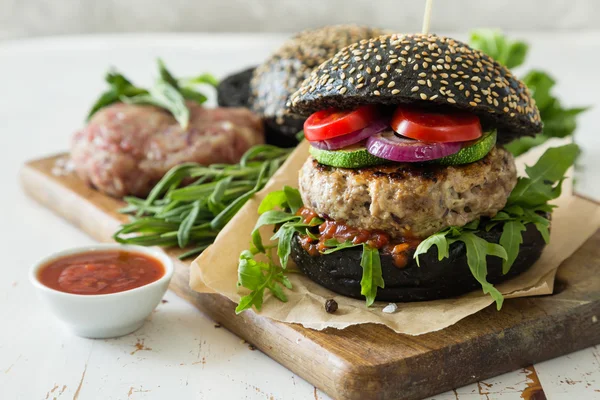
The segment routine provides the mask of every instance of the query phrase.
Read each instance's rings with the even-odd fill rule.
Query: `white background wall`
[[[254,31],[271,32],[288,32],[335,23],[363,23],[403,31],[414,31],[420,29],[425,0],[64,0],[0,0],[0,39],[21,37],[103,32],[145,32],[166,31],[189,32],[223,31],[240,32]],[[463,32],[475,27],[498,27],[507,30],[562,30],[591,30],[600,28],[600,0],[434,0],[432,30],[448,32],[456,31]]]

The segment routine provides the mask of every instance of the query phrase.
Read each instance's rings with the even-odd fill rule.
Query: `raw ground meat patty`
[[[401,163],[358,169],[333,168],[318,163],[310,156],[300,171],[300,190],[304,204],[321,216],[329,219],[345,221],[348,225],[370,230],[379,229],[388,233],[394,238],[409,236],[423,238],[449,226],[461,226],[482,216],[493,216],[504,207],[507,199],[517,182],[516,169],[512,155],[503,148],[495,148],[485,157],[475,163],[453,166],[417,165]]]
[[[78,175],[84,180],[101,191],[115,197],[130,195],[144,197],[169,169],[184,162],[194,162],[206,165],[214,163],[237,163],[246,150],[254,145],[263,143],[264,135],[261,119],[246,108],[205,108],[189,101],[187,105],[190,110],[190,120],[188,129],[184,130],[167,111],[148,105],[131,105],[119,103],[103,108],[94,115],[86,126],[75,134],[72,142],[71,157]]]

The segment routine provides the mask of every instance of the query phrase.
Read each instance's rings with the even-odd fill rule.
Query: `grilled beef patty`
[[[502,148],[494,148],[486,157],[474,163],[455,166],[439,166],[431,164],[394,164],[358,169],[347,169],[330,167],[320,164],[312,158],[308,159],[301,170],[299,184],[304,204],[322,217],[345,221],[348,225],[370,230],[378,229],[386,232],[393,238],[408,236],[423,238],[449,226],[462,226],[482,216],[494,216],[504,205],[517,180],[516,169],[512,155]]]

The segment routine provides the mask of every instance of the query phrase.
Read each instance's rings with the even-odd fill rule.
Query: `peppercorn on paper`
[[[294,288],[285,292],[289,300],[284,303],[275,298],[266,290],[261,311],[251,310],[262,316],[284,322],[300,324],[308,328],[319,330],[330,328],[343,329],[351,325],[372,323],[385,325],[396,332],[412,335],[419,335],[443,329],[493,304],[492,298],[479,290],[454,298],[423,302],[397,303],[397,310],[390,314],[381,312],[388,303],[377,302],[367,309],[364,300],[354,299],[336,294],[312,281],[300,273],[288,274]],[[297,187],[299,170],[308,156],[308,143],[303,141],[262,191],[251,199],[218,235],[214,243],[192,263],[190,281],[191,288],[202,293],[218,293],[237,303],[246,289],[237,287],[237,268],[240,253],[250,247],[251,233],[258,218],[257,208],[268,192],[282,189],[285,185]],[[559,207],[553,211],[550,243],[545,248],[540,259],[526,272],[510,280],[495,286],[507,299],[521,297],[552,294],[557,267],[600,228],[600,205],[572,195],[572,184],[569,178],[563,185],[562,196],[551,202]],[[524,165],[533,165],[546,148],[562,145],[564,141],[554,140],[516,159],[519,175],[523,175]],[[337,313],[330,314],[325,311],[324,305],[327,299],[335,299],[339,306]],[[264,227],[263,239],[270,237],[269,227]]]

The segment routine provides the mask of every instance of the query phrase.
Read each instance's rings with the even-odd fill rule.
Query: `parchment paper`
[[[260,315],[280,321],[301,324],[306,327],[321,330],[329,327],[343,329],[354,324],[373,323],[383,324],[397,332],[413,335],[419,335],[445,328],[493,303],[492,299],[480,290],[455,298],[424,302],[406,303],[397,303],[398,309],[393,315],[381,312],[388,303],[376,303],[368,309],[363,301],[338,295],[313,282],[301,274],[289,274],[294,289],[286,291],[289,301],[285,303],[273,298],[266,290],[265,299]],[[220,293],[235,302],[239,301],[240,295],[236,286],[238,258],[242,251],[249,248],[251,232],[258,217],[257,208],[265,195],[286,185],[298,187],[298,172],[308,155],[308,144],[304,140],[261,192],[252,198],[218,235],[213,245],[203,252],[191,265],[190,285],[195,291],[207,293]],[[562,196],[553,203],[559,206],[553,213],[550,244],[545,248],[540,259],[526,272],[495,287],[508,298],[552,294],[556,270],[562,261],[566,259],[600,228],[600,206],[594,203],[572,195],[571,180],[566,180],[563,186]],[[521,175],[525,164],[532,166],[547,147],[554,147],[565,143],[554,141],[517,159],[517,165]],[[324,312],[324,302],[331,298],[335,299],[340,307],[334,315]],[[263,241],[270,236],[266,230]]]

